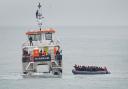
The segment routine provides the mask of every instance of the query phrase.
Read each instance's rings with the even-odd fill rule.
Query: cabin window
[[[41,39],[41,35],[40,34],[37,34],[33,35],[28,35],[28,38],[32,37],[32,40],[35,41],[40,41]]]
[[[48,40],[52,40],[52,33],[45,33],[45,39]]]

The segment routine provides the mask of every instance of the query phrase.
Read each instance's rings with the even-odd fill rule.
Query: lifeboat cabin
[[[22,45],[22,59],[23,73],[26,74],[38,73],[41,71],[38,71],[38,66],[40,66],[47,65],[48,69],[48,71],[45,71],[45,72],[46,73],[50,73],[54,75],[58,75],[62,74],[62,51],[60,43],[57,39],[55,35],[55,30],[51,29],[46,29],[44,30],[30,31],[26,33],[27,37],[27,41]],[[43,73],[44,71],[43,70],[42,74]]]

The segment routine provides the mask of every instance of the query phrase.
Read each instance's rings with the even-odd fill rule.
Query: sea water
[[[22,75],[22,64],[21,60],[22,54],[22,43],[26,41],[27,39],[25,35],[25,32],[29,30],[27,27],[0,27],[0,89],[127,89],[128,87],[128,33],[128,27],[55,27],[56,30],[57,28],[57,35],[59,39],[61,42],[63,50],[63,74],[62,78],[23,78]],[[84,65],[89,66],[87,65],[106,66],[111,73],[112,74],[98,75],[73,75],[72,73],[73,65],[75,64]]]

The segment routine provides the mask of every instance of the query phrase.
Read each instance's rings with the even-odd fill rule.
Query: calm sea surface
[[[63,66],[64,70],[62,78],[22,78],[21,73],[22,73],[21,56],[21,47],[22,43],[26,41],[27,37],[26,39],[25,32],[29,30],[26,28],[10,27],[12,28],[6,27],[1,27],[0,30],[0,89],[128,89],[128,27],[66,27],[60,28],[62,27],[56,27],[57,31],[57,35],[62,44],[63,50]],[[75,64],[85,65],[89,65],[106,66],[111,72],[111,74],[105,75],[73,75],[71,71],[73,68],[72,66]]]

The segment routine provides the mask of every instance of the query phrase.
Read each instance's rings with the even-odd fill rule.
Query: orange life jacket
[[[56,47],[54,47],[54,55],[56,55],[56,51],[57,51]]]
[[[33,57],[39,57],[39,49],[34,49],[33,52]]]

